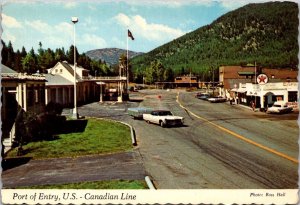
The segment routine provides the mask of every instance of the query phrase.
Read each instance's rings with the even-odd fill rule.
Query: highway
[[[189,188],[199,188],[228,189],[243,188],[252,189],[267,188],[290,189],[297,188],[298,177],[298,146],[297,142],[299,134],[296,114],[280,115],[270,115],[259,112],[255,112],[237,105],[232,106],[227,103],[211,103],[194,98],[194,94],[183,91],[175,91],[156,90],[152,91],[144,91],[144,101],[139,105],[161,109],[170,109],[174,114],[185,117],[185,126],[177,128],[162,128],[156,125],[136,120],[129,120],[136,130],[140,152],[142,156],[146,170],[153,179],[157,187],[166,189]]]

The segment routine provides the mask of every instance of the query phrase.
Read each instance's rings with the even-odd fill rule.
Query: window
[[[297,102],[298,96],[297,95],[297,91],[291,91],[289,92],[288,93],[288,102]]]
[[[35,103],[38,103],[39,101],[39,95],[38,90],[34,90],[35,94]]]
[[[273,103],[275,101],[283,101],[284,100],[284,96],[282,95],[273,95],[272,98]]]

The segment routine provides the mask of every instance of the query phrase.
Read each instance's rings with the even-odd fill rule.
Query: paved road
[[[88,181],[98,181],[115,179],[130,180],[134,180],[136,179],[143,180],[145,176],[145,172],[139,153],[135,151],[131,152],[126,152],[104,155],[99,155],[85,156],[74,158],[63,158],[39,160],[31,160],[27,158],[17,160],[11,159],[4,162],[4,170],[2,174],[2,182],[4,188],[13,188],[21,186],[41,185],[50,184],[57,184],[72,183]]]
[[[82,115],[92,115],[102,117],[108,117],[128,122],[134,126],[138,141],[138,148],[141,154],[146,171],[152,177],[157,188],[212,188],[216,189],[247,188],[253,189],[262,188],[297,188],[297,168],[298,164],[284,157],[286,156],[296,160],[299,152],[297,143],[298,137],[297,114],[279,115],[269,115],[259,112],[254,112],[236,105],[231,106],[227,103],[214,104],[194,98],[192,93],[183,92],[179,93],[179,101],[188,111],[183,109],[176,101],[177,91],[149,90],[139,92],[144,101],[140,103],[132,102],[121,104],[103,104],[97,112],[92,112],[94,106],[99,106],[92,104],[82,107],[80,111]],[[185,117],[185,126],[178,128],[162,128],[156,125],[148,124],[143,121],[131,119],[126,113],[127,107],[145,106],[160,109],[170,109],[174,114]],[[249,138],[255,145],[245,141]],[[234,135],[246,138],[242,140]],[[284,156],[277,156],[278,152]]]

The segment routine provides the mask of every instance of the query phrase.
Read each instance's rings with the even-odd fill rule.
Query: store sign
[[[296,82],[283,82],[283,86],[287,86],[292,87],[293,86],[297,87],[298,85],[298,83]]]
[[[261,74],[257,76],[257,83],[261,85],[268,83],[268,79],[267,75],[263,74]]]

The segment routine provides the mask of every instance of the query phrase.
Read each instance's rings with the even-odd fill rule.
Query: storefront
[[[295,106],[299,95],[298,86],[298,82],[278,82],[276,83],[267,83],[262,85],[258,84],[246,83],[245,88],[246,86],[246,104],[249,105],[251,100],[256,102],[256,107],[258,108],[265,109],[273,105],[275,101],[281,101],[293,103],[294,107]]]

